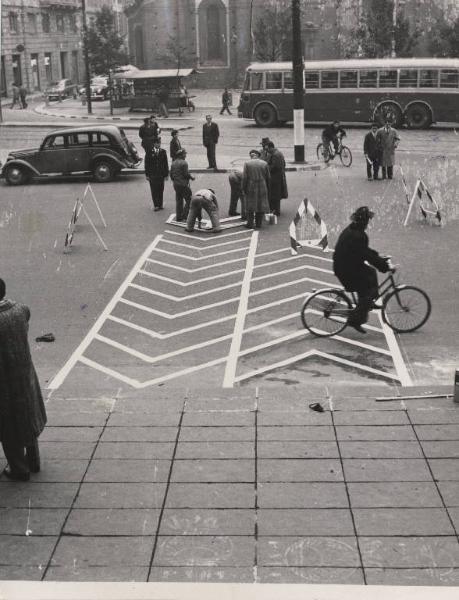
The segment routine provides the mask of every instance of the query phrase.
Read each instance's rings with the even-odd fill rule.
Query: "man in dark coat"
[[[377,139],[378,123],[373,123],[370,131],[365,135],[363,149],[366,162],[367,176],[368,180],[378,180],[380,157],[380,151]],[[372,175],[372,170],[373,172],[373,178]]]
[[[249,152],[250,160],[244,164],[242,186],[246,201],[247,228],[254,228],[259,229],[262,225],[263,215],[269,211],[269,197],[270,175],[268,164],[260,158],[260,150],[254,149]]]
[[[170,175],[176,194],[176,221],[186,221],[187,219],[192,194],[190,186],[190,180],[196,179],[190,174],[187,161],[185,160],[187,155],[186,150],[182,148],[177,154],[177,158],[172,163],[170,171]]]
[[[216,146],[218,142],[219,136],[219,129],[217,124],[212,121],[212,115],[206,115],[206,122],[203,126],[202,135],[203,133],[203,145],[207,148],[208,169],[213,169],[217,170],[216,157]]]
[[[286,166],[284,155],[277,149],[272,141],[267,142],[268,158],[268,164],[270,172],[270,191],[269,200],[271,213],[277,216],[280,216],[280,200],[288,197],[288,193],[285,168]]]
[[[30,312],[28,307],[5,298],[6,287],[4,281],[0,279],[0,438],[9,467],[2,472],[9,480],[26,481],[30,479],[30,472],[38,472],[40,468],[38,445],[38,437],[43,430],[47,419],[39,383],[33,364],[27,337]]]
[[[181,143],[178,137],[178,130],[173,129],[171,132],[171,136],[172,136],[170,143],[170,155],[171,161],[175,160],[177,157],[177,152],[182,149],[181,144]]]
[[[261,159],[266,161],[267,163],[269,160],[269,154],[268,147],[267,145],[270,141],[269,137],[264,137],[261,139],[261,143],[262,149],[260,155]]]
[[[154,116],[151,116],[144,119],[144,123],[139,129],[138,133],[141,140],[141,144],[145,151],[146,151],[152,148],[155,140],[159,137],[160,129],[157,123],[154,118]]]
[[[357,306],[348,318],[347,324],[362,333],[366,333],[362,326],[368,319],[368,313],[373,306],[373,301],[377,297],[378,289],[377,270],[384,273],[389,270],[387,259],[383,258],[374,250],[369,247],[369,240],[365,230],[374,214],[366,205],[357,209],[351,216],[351,224],[342,231],[335,246],[333,261],[334,272],[346,290],[357,292],[358,298]],[[368,262],[371,266],[364,263]]]
[[[153,144],[153,148],[147,151],[145,157],[145,172],[147,180],[149,181],[152,199],[154,207],[154,211],[158,211],[163,209],[164,180],[169,176],[169,170],[167,154],[165,150],[161,148],[161,139],[157,138]]]
[[[26,109],[28,105],[27,100],[27,88],[22,84],[19,89],[19,93],[21,104],[23,109]]]
[[[229,115],[233,115],[232,114],[229,108],[231,100],[231,96],[226,86],[222,95],[222,107],[219,115],[223,115],[225,111],[226,110]]]
[[[243,220],[246,218],[246,213],[245,198],[244,193],[242,187],[242,183],[243,175],[242,171],[237,170],[229,173],[229,181],[231,192],[229,209],[228,216],[238,216],[240,215]],[[237,206],[239,199],[241,204],[241,213],[237,213]]]

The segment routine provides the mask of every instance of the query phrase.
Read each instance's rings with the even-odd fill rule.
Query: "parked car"
[[[55,130],[46,136],[38,149],[31,149],[19,150],[10,152],[1,171],[1,175],[11,185],[18,185],[26,183],[34,177],[54,175],[68,175],[76,173],[92,173],[96,182],[102,183],[110,181],[124,168],[134,168],[139,164],[140,159],[134,144],[127,139],[124,130],[112,125],[104,125]]]
[[[91,95],[91,99],[96,100],[107,100],[109,96],[109,86],[108,77],[102,76],[96,76],[91,79],[90,84]],[[79,90],[79,94],[81,95],[86,93],[86,89],[84,85]]]
[[[77,90],[78,86],[69,79],[61,79],[60,81],[52,83],[49,88],[47,88],[45,92],[49,100],[58,100],[61,98],[65,98],[70,96],[77,97]]]

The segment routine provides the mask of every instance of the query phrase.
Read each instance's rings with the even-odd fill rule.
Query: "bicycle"
[[[351,150],[347,146],[342,144],[342,140],[340,138],[339,141],[338,150],[335,152],[331,142],[327,146],[323,142],[319,143],[316,149],[317,157],[319,160],[323,160],[326,164],[331,160],[337,155],[339,155],[342,165],[346,167],[350,167],[352,163],[352,155]]]
[[[378,295],[373,303],[372,310],[381,310],[382,320],[394,331],[400,333],[412,332],[420,328],[429,318],[431,311],[431,301],[427,294],[418,287],[396,283],[394,276],[396,270],[395,266],[390,266],[389,275],[378,285]],[[356,305],[358,300],[356,292],[347,292],[341,288],[330,287],[316,290],[305,300],[301,309],[301,317],[304,327],[317,337],[330,337],[336,335],[345,329],[347,325],[347,320]]]

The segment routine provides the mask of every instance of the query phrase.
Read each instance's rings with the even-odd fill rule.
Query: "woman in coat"
[[[250,151],[250,160],[245,163],[243,171],[242,186],[246,201],[247,228],[261,228],[264,213],[269,212],[269,198],[270,176],[269,167],[267,163],[260,158],[260,151],[255,149]]]
[[[38,379],[33,365],[28,342],[28,322],[30,318],[30,311],[28,307],[5,298],[5,283],[0,278],[0,439],[9,467],[3,471],[5,476],[12,480],[27,481],[30,477],[30,472],[40,471],[38,447],[37,439],[46,424],[46,413]]]
[[[382,179],[393,178],[393,166],[395,162],[395,149],[397,148],[400,138],[397,131],[391,127],[390,123],[386,122],[384,126],[378,130],[376,138],[379,149],[382,171]]]

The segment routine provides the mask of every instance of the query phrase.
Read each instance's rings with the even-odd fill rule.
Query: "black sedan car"
[[[139,164],[140,159],[135,147],[126,137],[124,130],[112,125],[102,125],[77,128],[56,130],[46,136],[39,148],[20,150],[10,152],[1,170],[1,175],[11,185],[18,185],[26,183],[34,177],[57,175],[69,175],[77,173],[92,173],[95,181],[101,183],[111,181],[123,168],[134,168]]]

